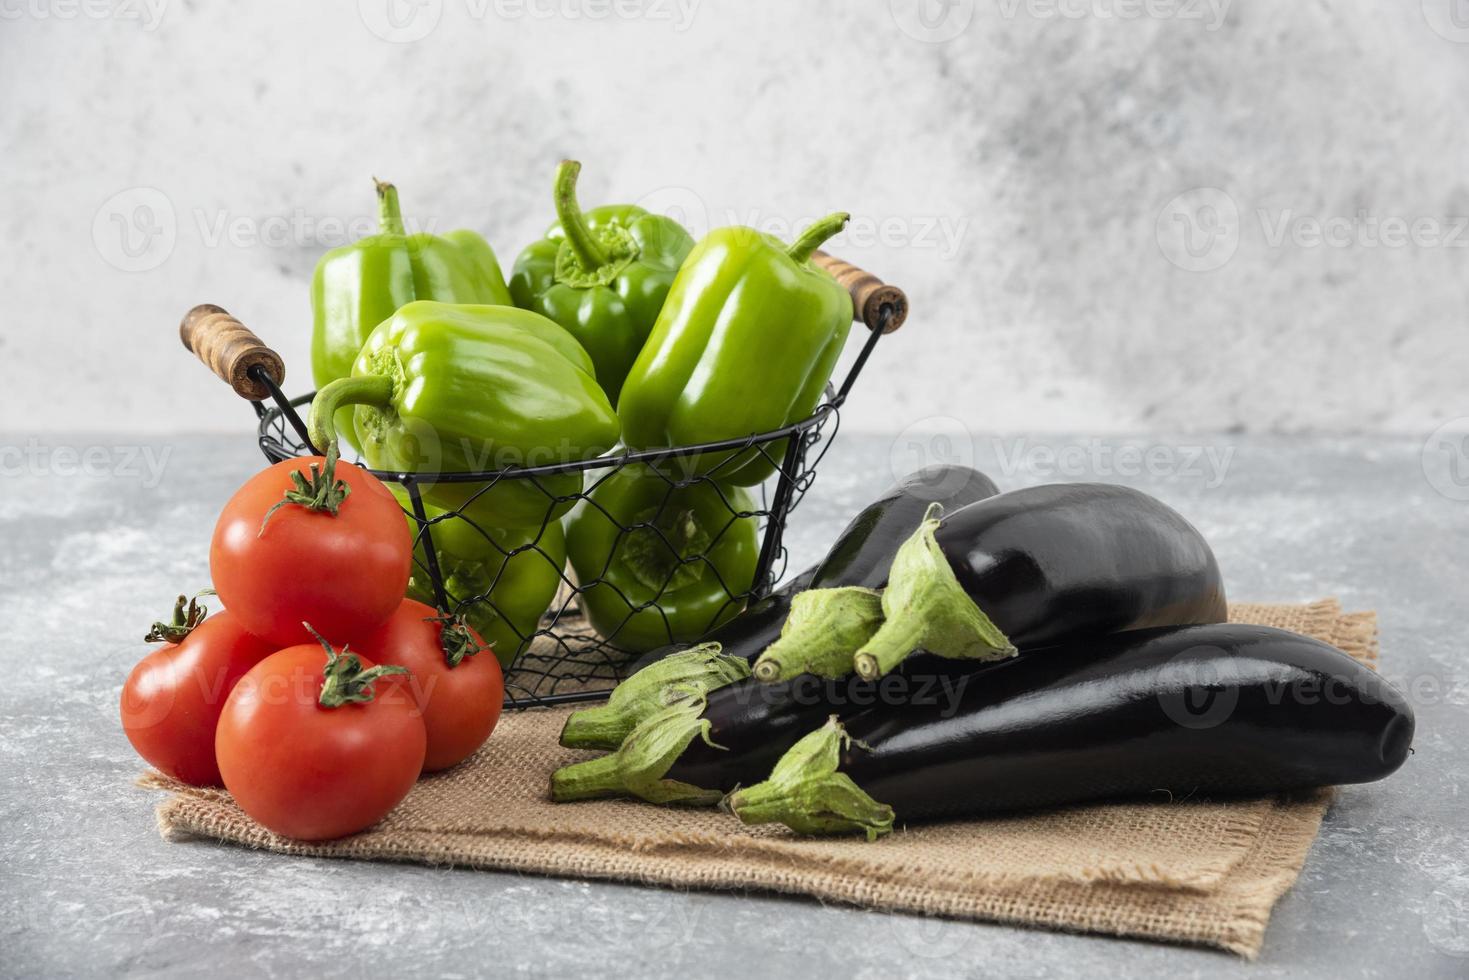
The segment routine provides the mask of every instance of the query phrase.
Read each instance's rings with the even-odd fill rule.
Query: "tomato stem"
[[[339,652],[308,623],[303,622],[303,626],[320,642],[327,654],[323,683],[318,698],[319,705],[325,708],[336,708],[348,703],[368,703],[374,699],[373,683],[382,676],[408,674],[407,668],[396,665],[378,665],[364,669],[360,658],[345,646]]]
[[[178,596],[169,622],[155,621],[143,640],[150,643],[163,642],[177,644],[190,634],[208,615],[207,607],[197,602],[200,597],[215,594],[214,589],[204,589],[191,598],[182,595]]]
[[[342,503],[352,491],[350,485],[336,478],[335,471],[339,458],[338,445],[333,441],[328,444],[324,465],[310,463],[310,477],[297,470],[290,472],[293,487],[285,492],[283,499],[270,508],[263,517],[258,536],[263,535],[267,524],[276,511],[289,504],[301,506],[311,511],[326,512],[335,518]]]
[[[425,622],[440,624],[440,643],[446,662],[451,669],[458,666],[466,658],[487,650],[493,650],[491,646],[478,643],[470,629],[460,616],[445,612],[438,616],[425,618]]]

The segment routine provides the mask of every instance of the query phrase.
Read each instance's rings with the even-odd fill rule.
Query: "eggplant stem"
[[[883,621],[881,594],[875,590],[850,586],[825,589],[813,589],[797,594],[792,600],[790,613],[777,640],[757,660],[754,670],[756,678],[767,683],[788,680],[806,672],[831,679],[851,674],[853,654],[870,640]]]
[[[1014,656],[1017,651],[1008,638],[962,588],[935,537],[940,522],[936,505],[896,554],[890,572],[888,588],[882,593],[884,624],[853,657],[854,668],[862,678],[871,680],[890,672],[919,648],[948,659],[996,660]]]
[[[596,749],[616,749],[635,725],[637,720],[617,706],[609,704],[574,712],[568,717],[559,738],[559,744],[569,748]]]
[[[551,797],[556,802],[565,802],[624,794],[625,788],[617,755],[613,753],[558,769],[551,776]]]
[[[750,666],[744,658],[722,653],[719,643],[706,643],[664,658],[643,668],[626,679],[614,690],[606,704],[576,712],[569,716],[561,734],[560,743],[565,747],[616,750],[641,721],[676,702],[697,697],[750,676]]]
[[[768,780],[729,795],[724,805],[745,824],[781,823],[801,834],[831,834],[862,831],[871,841],[892,830],[895,815],[892,808],[873,799],[844,773],[838,771],[844,750],[855,744],[835,715],[824,726],[801,739],[776,763]]]
[[[551,777],[551,796],[554,801],[560,802],[614,795],[628,795],[659,804],[713,805],[720,801],[721,792],[666,778],[666,774],[696,737],[715,747],[709,736],[711,723],[702,716],[707,703],[701,693],[675,703],[644,719],[628,735],[616,752],[557,770]]]

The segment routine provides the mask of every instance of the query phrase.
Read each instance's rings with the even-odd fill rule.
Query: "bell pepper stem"
[[[794,262],[802,264],[808,261],[813,253],[824,243],[840,231],[848,222],[850,215],[844,212],[837,212],[820,219],[805,230],[788,249],[787,253]]]
[[[336,444],[335,413],[346,405],[367,404],[385,407],[392,401],[394,387],[393,380],[385,375],[361,375],[334,380],[323,387],[314,395],[308,426],[308,434],[313,445],[320,449]]]
[[[873,589],[851,586],[803,591],[792,599],[791,610],[778,639],[761,654],[754,666],[754,677],[765,683],[784,681],[803,673],[835,678],[851,673],[853,669],[853,654],[870,640],[883,622],[881,594]]]
[[[745,824],[781,823],[800,834],[830,834],[863,831],[870,841],[892,830],[895,815],[892,808],[873,799],[845,774],[838,771],[843,750],[855,743],[834,714],[823,727],[801,739],[776,763],[768,780],[730,794],[724,805]]]
[[[588,225],[576,199],[576,183],[581,167],[579,161],[563,160],[557,168],[554,189],[554,199],[557,216],[567,240],[585,270],[590,272],[608,264],[609,258]]]
[[[1018,652],[1008,638],[963,589],[936,540],[941,506],[931,505],[922,523],[896,553],[882,600],[884,623],[871,638],[853,657],[854,669],[864,680],[873,680],[891,671],[918,648],[944,658],[988,661],[1009,658]]]
[[[374,179],[378,198],[380,233],[394,235],[405,235],[406,231],[401,212],[397,188],[392,184]]]

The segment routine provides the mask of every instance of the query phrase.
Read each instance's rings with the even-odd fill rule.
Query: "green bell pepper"
[[[376,181],[380,218],[380,233],[325,253],[316,266],[310,291],[314,321],[311,354],[314,383],[318,389],[334,380],[349,376],[354,361],[369,333],[402,306],[414,300],[437,300],[442,302],[512,305],[512,299],[494,252],[481,236],[469,230],[456,230],[441,236],[406,233],[395,186]],[[344,416],[337,422],[344,435],[351,437],[349,419]]]
[[[649,334],[677,272],[694,243],[686,230],[673,220],[632,205],[609,205],[581,212],[574,193],[580,163],[564,160],[556,171],[555,202],[558,219],[541,240],[527,247],[517,258],[508,286],[516,305],[543,314],[570,331],[587,350],[595,364],[597,380],[615,405],[624,379]]]
[[[526,648],[559,589],[566,560],[565,532],[560,521],[551,521],[543,528],[507,529],[479,527],[464,518],[425,503],[435,552],[450,603],[449,611],[459,614],[492,648],[501,664],[508,667]],[[415,535],[415,564],[406,595],[430,605],[438,604],[427,569],[424,543],[417,520],[408,520]],[[411,511],[405,495],[395,485],[394,491]]]
[[[568,520],[566,550],[583,589],[579,596],[590,624],[617,648],[641,653],[670,643],[695,641],[741,612],[752,587],[759,555],[758,520],[747,491],[702,480],[680,487],[646,465],[626,466],[603,479]]]
[[[789,249],[776,239],[750,228],[726,227],[710,232],[689,254],[676,278],[652,332],[627,377],[618,404],[626,444],[635,448],[682,446],[743,437],[780,428],[809,416],[818,404],[851,327],[854,309],[848,292],[829,274],[809,261],[816,248],[845,225],[847,214],[833,214],[809,227]],[[691,474],[712,474],[722,482],[752,487],[773,473],[786,447],[784,441],[763,447],[775,460],[768,459],[757,447],[737,453],[707,453],[684,460]]]
[[[335,414],[344,406],[355,405],[354,426],[365,459],[372,468],[419,475],[427,501],[462,514],[484,527],[535,527],[568,511],[583,486],[580,472],[521,478],[502,478],[492,483],[435,481],[437,474],[561,463],[593,458],[612,448],[618,440],[618,419],[593,377],[591,359],[569,333],[539,314],[506,306],[472,306],[420,301],[402,307],[368,336],[348,377],[328,383],[313,399],[308,432],[319,448],[335,440]]]

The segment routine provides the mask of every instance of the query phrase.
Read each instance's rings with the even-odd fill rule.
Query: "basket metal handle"
[[[908,303],[905,293],[899,287],[886,283],[871,273],[817,249],[812,258],[813,262],[833,275],[849,292],[852,298],[856,319],[862,322],[871,330],[877,330],[881,325],[884,333],[893,333],[904,323],[908,310]],[[885,325],[882,325],[882,313],[884,306],[890,310]]]
[[[240,322],[221,307],[211,304],[200,304],[186,313],[180,325],[180,336],[184,346],[193,353],[215,374],[230,385],[238,395],[253,401],[260,401],[272,396],[271,389],[251,375],[252,369],[258,367],[273,381],[278,389],[285,378],[284,360]]]

